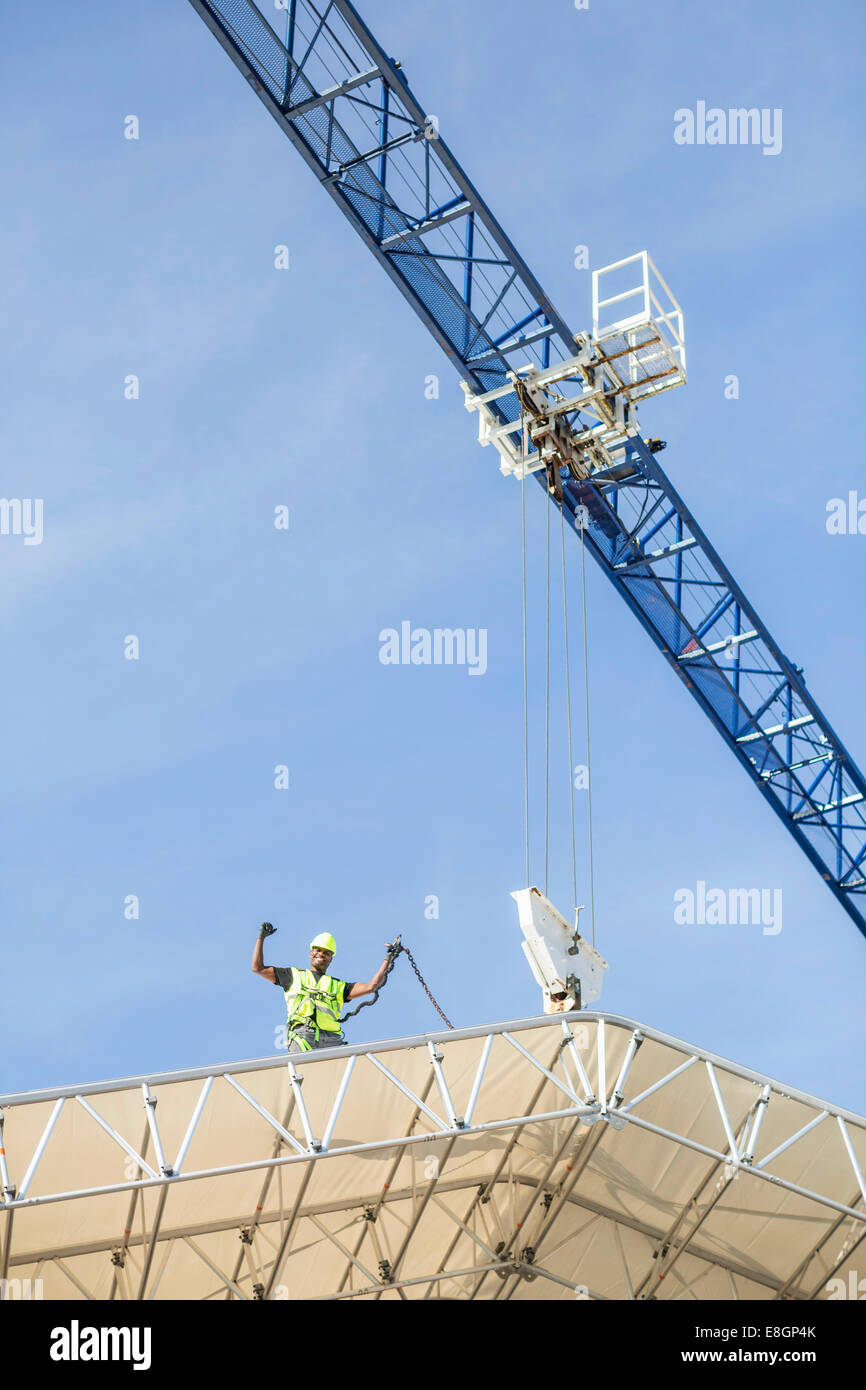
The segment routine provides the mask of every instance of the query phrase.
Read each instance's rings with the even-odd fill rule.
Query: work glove
[[[263,922],[258,933],[260,939],[265,939],[276,932],[277,930],[270,922]]]

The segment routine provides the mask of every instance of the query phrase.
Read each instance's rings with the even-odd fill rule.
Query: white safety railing
[[[631,399],[636,400],[685,383],[687,378],[684,321],[682,309],[646,250],[592,272],[593,339],[616,361],[616,369]]]

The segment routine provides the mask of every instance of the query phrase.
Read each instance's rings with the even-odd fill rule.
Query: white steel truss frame
[[[648,1297],[684,1253],[726,1272],[732,1297],[739,1297],[734,1275],[765,1286],[779,1298],[815,1298],[824,1285],[801,1282],[828,1241],[847,1223],[851,1230],[830,1273],[866,1238],[866,1181],[851,1138],[851,1129],[866,1133],[866,1119],[629,1019],[590,1010],[342,1048],[344,1072],[321,1137],[314,1133],[301,1090],[308,1069],[338,1060],[324,1052],[266,1059],[0,1097],[0,1279],[0,1298],[8,1296],[9,1270],[53,1262],[85,1299],[95,1297],[66,1262],[75,1256],[105,1251],[116,1268],[110,1297],[153,1299],[173,1250],[184,1244],[215,1277],[214,1295],[246,1300],[280,1296],[280,1280],[299,1224],[306,1222],[340,1252],[346,1266],[327,1298],[379,1297],[426,1285],[426,1298],[447,1281],[455,1281],[462,1297],[477,1298],[491,1275],[501,1282],[492,1297],[511,1298],[523,1281],[542,1278],[591,1299],[603,1296],[545,1267],[538,1259],[561,1211],[574,1206],[610,1223],[629,1298]],[[707,1157],[711,1165],[667,1230],[589,1199],[579,1191],[580,1177],[607,1132],[628,1127],[646,1131]],[[699,1230],[736,1175],[796,1194],[827,1210],[829,1227],[786,1279],[778,1279],[701,1245]],[[74,1103],[131,1159],[141,1176],[121,1182],[32,1195],[30,1189],[65,1104]],[[16,1250],[14,1221],[17,1210],[129,1191],[129,1213],[123,1236],[54,1249]],[[219,1079],[268,1124],[274,1139],[260,1159],[187,1172],[184,1167],[189,1145]],[[169,1186],[225,1174],[263,1172],[250,1220],[234,1216],[183,1228],[162,1225]],[[334,1131],[352,1077],[365,1064],[413,1105],[409,1127],[363,1142],[333,1144]],[[725,1143],[717,1148],[649,1121],[639,1107],[691,1067],[703,1071]],[[820,1124],[835,1128],[851,1171],[853,1195],[847,1201],[784,1178],[774,1164]],[[315,1166],[337,1156],[393,1150],[388,1179],[377,1195],[304,1206],[304,1196]],[[527,1064],[535,1086],[519,1113],[476,1124],[472,1118],[484,1089],[492,1043],[499,1037]],[[164,1150],[151,1088],[194,1079],[203,1081],[173,1163]],[[447,1216],[457,1230],[436,1264],[422,1275],[400,1278],[400,1267],[429,1204]],[[451,1152],[468,1135],[511,1132],[498,1163],[481,1183],[442,1176]],[[3,1132],[21,1107],[54,1101],[46,1124],[17,1181],[4,1152]],[[563,1126],[542,1176],[533,1179],[510,1171],[511,1156],[526,1125]],[[456,1112],[447,1075],[447,1044],[469,1038],[484,1039],[464,1115]],[[99,1095],[140,1090],[147,1120],[141,1142],[120,1133],[98,1112]],[[434,1177],[410,1191],[389,1189],[402,1158],[417,1144],[448,1140]],[[629,1077],[636,1054],[648,1038],[681,1054],[683,1060],[639,1094],[629,1095]],[[761,1153],[761,1127],[774,1098],[798,1102],[812,1112],[808,1120],[769,1151]],[[290,1089],[281,1121],[246,1091],[239,1075],[286,1067]],[[396,1076],[381,1054],[424,1048],[431,1066],[419,1095]],[[231,1273],[219,1268],[194,1237],[238,1228],[243,1245]],[[288,1215],[283,1208],[263,1210],[273,1181],[288,1164],[306,1168]],[[732,1118],[719,1085],[719,1073],[750,1080],[760,1091],[745,1113]],[[364,1213],[361,1235],[352,1250],[321,1218],[339,1211]],[[628,1267],[620,1232],[629,1229],[645,1238],[648,1263],[643,1272]],[[548,1029],[553,1056],[546,1066],[513,1034]],[[159,1189],[155,1212],[138,1233],[133,1229],[135,1203],[148,1188]],[[629,1035],[616,1079],[609,1076],[609,1030]],[[576,1028],[594,1040],[597,1076],[594,1088],[576,1042]],[[449,1270],[449,1261],[463,1235],[471,1239],[477,1262]],[[450,1210],[445,1195],[473,1192],[462,1217]],[[536,1110],[546,1086],[557,1092],[558,1109]],[[411,1196],[414,1213],[408,1223],[394,1208]],[[692,1291],[701,1274],[679,1291]],[[427,1127],[414,1131],[422,1115]]]

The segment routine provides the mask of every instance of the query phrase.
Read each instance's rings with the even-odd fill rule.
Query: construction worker
[[[367,983],[352,983],[329,976],[327,972],[336,951],[336,943],[331,933],[320,933],[310,944],[310,969],[295,967],[267,967],[263,961],[263,941],[278,929],[266,921],[260,928],[252,958],[252,971],[283,989],[287,1007],[287,1048],[289,1052],[303,1052],[346,1043],[340,1025],[340,1016],[345,1002],[374,993],[382,987],[394,956],[394,950],[386,943],[387,955],[375,977]]]

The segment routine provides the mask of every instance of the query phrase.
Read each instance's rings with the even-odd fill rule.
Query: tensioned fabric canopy
[[[163,1299],[806,1299],[844,1296],[866,1233],[866,1119],[623,1017],[585,1011],[354,1046],[289,1059],[285,1056],[1,1097],[0,1297]]]

